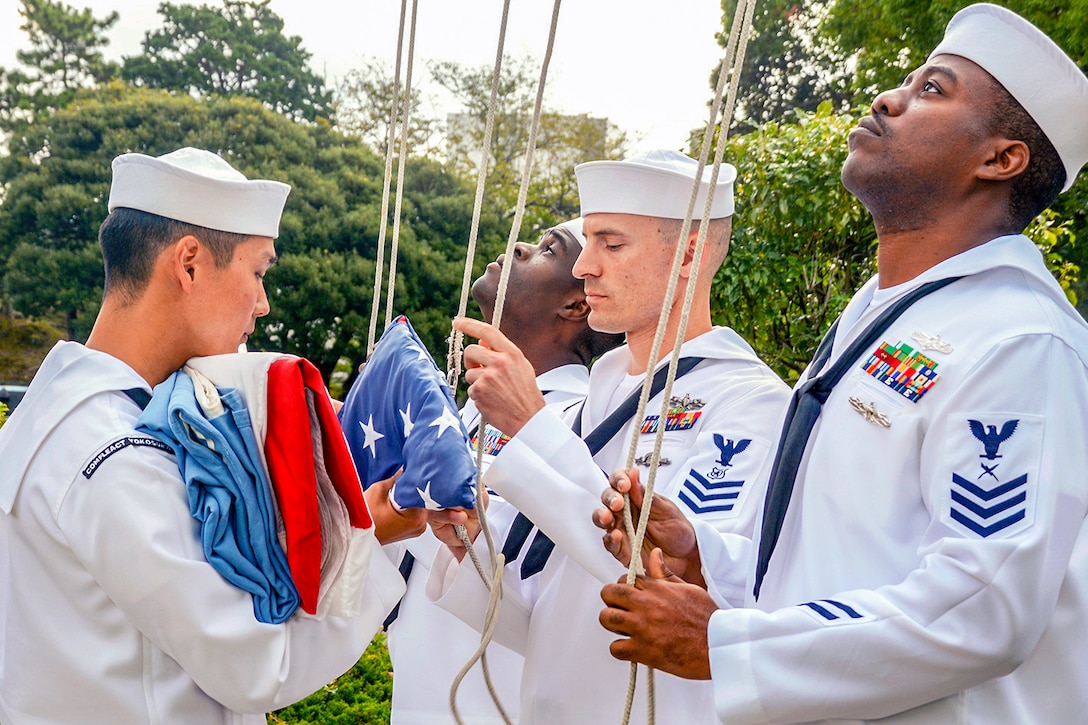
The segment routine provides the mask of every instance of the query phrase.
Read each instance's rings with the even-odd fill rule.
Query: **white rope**
[[[508,260],[512,258],[514,247],[518,239],[526,202],[528,188],[531,177],[534,155],[539,128],[543,96],[554,43],[561,0],[554,0],[547,45],[537,89],[532,119],[517,203],[505,253]],[[502,267],[492,325],[499,329],[501,320],[509,277],[512,264],[507,264]]]
[[[405,75],[404,112],[402,118],[394,214],[386,303],[385,327],[390,324],[392,317],[401,220],[401,210],[407,155],[407,134],[408,130],[411,93],[412,74],[418,0],[412,0],[412,7],[408,55]]]
[[[373,351],[376,343],[376,326],[383,282],[383,271],[390,187],[392,172],[392,161],[398,110],[400,74],[407,0],[402,0],[401,6],[392,98],[385,156],[384,177],[375,271],[375,279],[366,352],[367,359]]]
[[[467,552],[491,592],[489,599],[484,633],[477,651],[456,677],[450,690],[450,706],[456,721],[462,723],[456,704],[456,692],[463,678],[475,663],[480,659],[486,685],[504,722],[512,725],[512,721],[502,704],[491,678],[486,656],[486,647],[490,643],[497,620],[497,613],[501,597],[501,573],[506,560],[501,553],[496,554],[490,531],[487,527],[480,491],[478,486],[477,504],[492,560],[493,572],[489,578],[467,537],[465,526],[454,527],[458,536],[466,546]],[[402,0],[391,113],[387,142],[381,216],[373,298],[367,350],[368,358],[375,346],[376,323],[382,286],[382,274],[394,135],[398,110],[398,92],[407,0]],[[413,0],[404,96],[405,100],[401,127],[397,182],[387,295],[385,326],[391,323],[395,282],[407,148],[407,135],[410,111],[411,85],[418,0]],[[466,277],[470,274],[482,199],[482,184],[486,167],[486,151],[489,147],[497,94],[497,82],[493,86],[486,133],[485,149],[472,224],[469,261],[466,267]],[[509,4],[508,0],[504,9],[496,71],[496,80],[501,66],[502,47],[507,21]],[[467,287],[462,291],[461,316],[467,307]],[[481,465],[478,457],[477,468]]]
[[[741,0],[734,18],[699,159],[695,182],[674,258],[665,300],[671,300],[675,295],[702,174],[705,167],[727,77],[731,80],[720,127],[709,189],[702,218],[708,220],[735,99],[756,0]],[[492,685],[485,651],[493,636],[501,599],[501,581],[505,558],[497,552],[486,519],[482,483],[477,488],[477,508],[493,568],[488,576],[462,526],[456,531],[490,593],[480,646],[454,679],[450,692],[450,706],[456,722],[463,723],[456,705],[456,693],[466,673],[480,660],[489,691],[505,723],[512,723]],[[458,316],[463,317],[466,313],[494,123],[510,0],[504,0],[503,12],[479,168]],[[401,212],[417,8],[418,0],[413,0],[404,103],[386,310],[386,327],[391,321]],[[398,106],[398,92],[406,1],[402,0],[394,87],[388,140],[376,269],[376,280],[367,355],[373,350],[383,262],[393,140]],[[561,0],[555,0],[545,58],[543,63],[516,210],[505,253],[511,255],[520,230],[532,167],[547,71],[551,57]],[[680,349],[686,330],[709,224],[700,224],[692,266],[668,370],[659,420],[666,422]],[[632,546],[632,559],[627,582],[633,584],[636,575],[642,573],[640,552],[650,510],[665,425],[658,425],[646,486],[645,499],[637,529],[632,521],[628,497],[623,514]],[[650,353],[650,364],[640,396],[636,420],[644,416],[652,383],[652,370],[656,365],[672,309],[664,305]],[[447,379],[455,389],[462,372],[463,334],[453,330],[449,343]],[[509,276],[509,265],[503,265],[492,323],[499,328]],[[629,722],[637,678],[637,666],[633,662],[623,723]],[[648,722],[652,724],[655,716],[653,669],[648,669]],[[634,432],[625,468],[633,467],[640,433]],[[482,447],[477,452],[477,468],[482,467]],[[481,414],[480,431],[486,430],[486,422]],[[743,16],[739,31],[737,22]]]
[[[463,529],[458,531],[458,535],[491,594],[480,647],[465,665],[451,687],[450,700],[454,718],[460,725],[462,721],[456,707],[456,692],[464,675],[479,658],[483,661],[484,673],[489,692],[505,721],[510,722],[490,679],[484,656],[494,630],[501,600],[501,583],[504,558],[496,549],[487,521],[483,497],[482,480],[477,487],[477,509],[493,567],[490,579],[486,576],[472,545]],[[561,0],[554,0],[546,50],[539,79],[518,198],[505,252],[506,258],[510,259],[519,235],[530,180],[548,70],[553,51]],[[459,314],[463,316],[467,304],[468,282],[475,253],[475,233],[482,196],[486,166],[490,151],[490,140],[494,117],[509,5],[508,0],[504,4],[503,16],[493,77],[484,148],[482,152],[470,246],[466,263]],[[501,329],[501,321],[510,272],[512,265],[503,265],[491,324],[497,329]],[[463,336],[455,331],[451,338],[450,371],[454,382],[460,377]],[[479,441],[483,440],[487,422],[481,410],[479,421]],[[477,445],[477,470],[482,470],[483,446]]]
[[[479,659],[483,662],[483,673],[488,692],[507,725],[512,723],[490,678],[485,658],[496,624],[502,593],[502,569],[506,560],[496,549],[492,533],[487,522],[483,483],[478,479],[475,506],[492,565],[491,576],[487,575],[463,526],[456,526],[454,530],[490,593],[483,630],[478,648],[464,665],[451,684],[449,699],[452,714],[458,725],[464,725],[455,701],[457,692],[464,677]],[[475,197],[458,312],[459,318],[465,315],[475,253],[497,104],[498,92],[509,13],[510,0],[504,0],[487,114],[482,142]],[[455,392],[462,370],[463,334],[452,329],[447,363],[447,380]],[[478,424],[479,442],[485,438],[486,423],[481,412]],[[482,469],[482,446],[478,445],[476,455],[477,472]]]
[[[509,11],[510,0],[504,1],[483,138],[481,144],[481,156],[478,171],[472,218],[470,228],[457,317],[465,317],[471,285],[472,266],[474,262],[486,179],[489,162],[494,123]],[[450,336],[447,360],[447,379],[455,393],[462,371],[463,333],[454,329]]]
[[[627,579],[628,584],[633,584],[637,575],[642,573],[641,550],[648,521],[673,384],[693,300],[708,229],[711,206],[722,160],[742,65],[754,12],[755,0],[741,0],[734,18],[725,56],[722,63],[708,124],[705,131],[692,192],[677,244],[662,312],[651,349],[648,368],[640,396],[635,420],[642,420],[648,403],[652,379],[671,313],[669,302],[674,296],[685,254],[700,183],[721,109],[726,80],[730,80],[725,112],[721,116],[709,188],[705,202],[691,268],[662,396],[662,403],[645,490],[645,496],[637,528],[632,523],[629,496],[625,496],[624,519],[631,542],[632,557]],[[633,663],[622,725],[629,723],[637,677],[637,665]],[[633,467],[641,430],[636,428],[633,432],[625,468]],[[653,686],[648,687],[648,721],[653,724],[655,706]]]
[[[489,670],[486,663],[486,650],[492,639],[498,622],[498,611],[501,601],[501,586],[502,570],[505,564],[504,557],[500,553],[495,559],[495,567],[492,572],[491,579],[496,582],[496,586],[492,587],[488,602],[481,639],[477,649],[457,674],[452,683],[449,695],[449,702],[454,719],[460,725],[464,724],[456,704],[456,694],[463,679],[475,664],[477,660],[481,661],[489,692],[506,725],[512,725],[512,720],[506,712],[491,682]]]

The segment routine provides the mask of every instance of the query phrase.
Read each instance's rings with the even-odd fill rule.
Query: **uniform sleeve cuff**
[[[716,710],[721,722],[756,724],[770,722],[767,714],[762,707],[754,674],[748,624],[751,610],[737,609],[733,610],[719,610],[712,615],[708,625],[708,647]]]

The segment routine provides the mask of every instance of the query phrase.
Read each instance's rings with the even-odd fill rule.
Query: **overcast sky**
[[[566,0],[561,9],[545,104],[559,111],[606,117],[637,141],[636,147],[684,148],[689,130],[705,124],[710,96],[709,73],[723,53],[714,36],[722,29],[719,0]],[[369,58],[386,59],[391,69],[395,58],[400,0],[272,0],[270,8],[284,19],[286,34],[300,36],[315,71],[324,74],[330,87],[347,72]],[[421,78],[428,60],[451,60],[474,65],[493,66],[503,0],[418,0],[416,51],[414,77]],[[106,54],[112,59],[138,53],[144,33],[161,25],[155,0],[64,0],[75,8],[90,7],[99,18],[116,9],[121,19],[109,33],[111,44]],[[508,54],[543,57],[553,3],[549,0],[512,0],[505,47]],[[27,38],[20,30],[19,0],[0,0],[0,65],[12,67],[16,49],[27,47]]]

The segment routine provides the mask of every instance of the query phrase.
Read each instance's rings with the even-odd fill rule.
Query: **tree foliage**
[[[286,708],[268,715],[269,725],[378,725],[389,722],[392,691],[392,667],[386,647],[384,636],[378,636],[351,670],[312,695]]]
[[[395,82],[392,71],[376,60],[368,60],[360,67],[348,72],[337,88],[336,115],[337,126],[345,133],[357,136],[384,156],[387,145],[393,103]],[[439,122],[425,106],[426,99],[417,87],[413,87],[409,107],[408,125],[406,145],[410,156],[432,156],[437,150],[436,144]],[[395,136],[394,151],[398,153],[405,102],[403,81],[396,85],[398,114],[394,129]]]
[[[761,357],[787,381],[795,380],[809,361],[821,338],[853,294],[876,270],[876,234],[868,211],[841,185],[840,172],[848,151],[847,136],[857,123],[853,116],[832,114],[830,103],[825,103],[812,113],[798,113],[796,123],[770,123],[755,132],[728,140],[727,155],[740,169],[736,186],[737,211],[733,222],[733,240],[727,260],[716,276],[711,298],[716,322],[731,326],[752,344]],[[1071,223],[1052,211],[1044,211],[1024,232],[1037,244],[1049,268],[1072,302],[1077,302],[1078,264],[1061,253],[1076,240]]]
[[[0,313],[0,382],[24,384],[31,380],[49,351],[59,340],[64,339],[63,333],[47,322],[22,318],[16,318]]]
[[[811,111],[828,99],[839,110],[866,106],[878,91],[898,86],[906,74],[921,64],[940,40],[950,18],[968,3],[963,0],[768,0],[758,5],[739,89],[737,119],[746,131],[763,122],[790,120],[793,109]],[[1006,0],[1000,4],[1024,16],[1053,38],[1082,69],[1088,70],[1088,38],[1082,30],[1088,25],[1088,5],[1080,0]],[[722,0],[724,27],[718,41],[724,49],[736,7],[736,0]]]
[[[163,2],[158,9],[164,20],[162,29],[148,32],[142,44],[143,54],[125,59],[121,76],[137,85],[208,96],[215,95],[244,95],[257,99],[275,111],[297,119],[313,120],[331,115],[331,95],[324,88],[324,81],[307,67],[312,54],[301,47],[301,37],[283,35],[283,20],[270,9],[270,0],[224,0],[223,8]]]
[[[23,314],[45,319],[62,315],[67,339],[87,339],[99,306],[104,277],[100,251],[93,241],[76,248],[52,248],[24,243],[18,245],[7,261],[4,282],[5,293],[13,306]]]
[[[850,72],[843,54],[836,46],[821,42],[819,31],[830,0],[810,0],[804,3],[793,0],[765,0],[756,6],[751,33],[740,77],[734,127],[738,132],[749,132],[765,122],[789,120],[795,110],[814,111],[820,103],[830,100],[837,110],[846,110],[851,105]],[[737,4],[735,0],[722,0],[725,25],[718,37],[720,46],[726,47]],[[711,88],[716,87],[720,65],[714,71],[710,80]]]
[[[277,248],[281,261],[268,276],[274,309],[259,325],[251,344],[312,356],[327,377],[342,354],[359,361],[369,321],[384,162],[358,140],[343,135],[326,125],[294,122],[245,97],[199,99],[128,86],[116,81],[29,125],[24,136],[11,144],[11,156],[0,158],[0,181],[9,189],[0,210],[0,258],[3,262],[5,290],[14,309],[25,314],[56,315],[68,321],[71,338],[85,339],[100,303],[103,276],[96,229],[106,215],[111,159],[130,150],[156,156],[187,145],[216,151],[249,177],[280,179],[294,186],[282,217]],[[395,310],[410,315],[418,332],[436,356],[444,355],[449,322],[456,309],[472,206],[472,188],[431,160],[412,160],[406,176]],[[482,251],[493,254],[501,244],[497,215],[489,213],[481,224]]]
[[[627,137],[604,120],[583,114],[567,115],[545,109],[541,117],[522,227],[522,238],[530,238],[558,222],[577,216],[579,208],[574,166],[585,161],[621,158],[626,151]],[[497,95],[497,108],[488,163],[488,183],[486,192],[509,219],[513,217],[520,188],[539,77],[539,63],[525,57],[504,59]],[[446,133],[448,151],[447,164],[455,173],[476,181],[491,92],[493,68],[485,66],[471,68],[455,62],[440,62],[431,67],[433,79],[460,102],[463,111],[448,118]]]
[[[734,127],[743,132],[773,121],[768,132],[777,134],[780,124],[794,124],[798,111],[811,113],[824,101],[841,112],[865,113],[877,91],[898,86],[906,74],[923,63],[942,36],[949,19],[966,4],[961,0],[804,0],[800,2],[768,0],[757,7],[753,33],[741,79]],[[1088,313],[1088,280],[1079,280],[1077,271],[1088,264],[1088,245],[1075,246],[1074,241],[1088,236],[1088,182],[1082,176],[1055,204],[1047,225],[1038,221],[1028,230],[1046,251],[1050,263],[1067,291],[1082,304],[1081,313]],[[1088,23],[1088,4],[1079,0],[1007,0],[1001,4],[1024,16],[1053,38],[1083,70],[1088,71],[1088,36],[1082,30]],[[736,5],[735,0],[722,0],[724,27],[718,41],[725,46]],[[1052,243],[1039,241],[1045,227],[1053,237]],[[828,169],[831,178],[837,178],[838,169]]]
[[[38,113],[62,106],[69,102],[78,90],[102,83],[116,76],[118,69],[116,64],[104,60],[103,50],[109,43],[105,33],[120,19],[116,11],[101,19],[95,18],[89,8],[78,10],[61,2],[50,0],[21,0],[20,15],[24,21],[20,27],[28,36],[30,48],[16,51],[16,58],[23,68],[0,69],[0,127],[11,130],[26,122]]]
[[[847,153],[846,137],[855,122],[851,117],[834,115],[826,103],[815,112],[798,115],[796,123],[769,123],[756,132],[728,140],[727,155],[739,169],[731,250],[715,281],[712,300],[716,321],[729,325],[749,341],[768,364],[787,380],[794,380],[806,365],[820,338],[856,289],[875,272],[875,233],[868,213],[840,183],[840,170]]]
[[[952,0],[909,1],[873,0],[836,0],[821,31],[827,42],[836,43],[843,53],[856,53],[857,75],[852,88],[859,103],[869,103],[876,92],[899,85],[906,73],[922,64],[939,41],[949,20],[965,3]],[[1080,0],[1003,0],[1000,4],[1023,16],[1052,38],[1082,70],[1088,72],[1088,37],[1083,30],[1088,24],[1088,4]],[[1055,204],[1052,228],[1061,230],[1048,254],[1061,256],[1073,269],[1088,266],[1088,245],[1075,246],[1074,239],[1088,239],[1088,182],[1083,175]],[[1081,313],[1088,313],[1088,280],[1078,280],[1073,272],[1063,277],[1064,285],[1081,303]],[[1038,221],[1031,229],[1039,229]]]
[[[948,22],[966,3],[961,0],[836,0],[829,7],[829,13],[819,32],[823,40],[836,46],[840,54],[856,56],[857,70],[852,87],[860,102],[867,102],[872,95],[886,88],[898,86],[904,76],[922,63],[940,40]],[[1004,0],[1000,4],[1026,18],[1054,39],[1082,69],[1088,70],[1088,39],[1083,31],[1088,23],[1088,5],[1081,0]]]

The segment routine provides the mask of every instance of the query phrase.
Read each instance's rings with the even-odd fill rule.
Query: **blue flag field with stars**
[[[399,316],[386,328],[367,363],[353,385],[339,414],[347,442],[364,487],[388,478],[403,466],[404,472],[396,482],[392,492],[393,501],[398,508],[426,508],[432,510],[460,507],[474,508],[477,473],[467,435],[448,384],[405,316]]]

